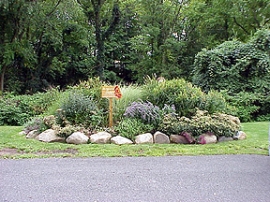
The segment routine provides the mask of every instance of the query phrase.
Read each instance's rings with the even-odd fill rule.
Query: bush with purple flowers
[[[157,106],[154,105],[150,102],[144,102],[140,101],[138,102],[134,102],[129,106],[127,108],[124,114],[124,117],[129,118],[135,118],[140,120],[144,123],[147,124],[151,124],[155,126],[158,126],[162,121],[165,114],[174,113],[175,113],[175,109],[174,106],[170,106],[166,105],[161,109]]]

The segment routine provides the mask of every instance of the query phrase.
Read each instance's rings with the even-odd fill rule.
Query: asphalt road
[[[83,159],[63,158],[12,160],[0,159],[0,202],[108,202],[163,202],[167,201],[172,202],[191,202],[195,201],[204,202],[270,202],[270,156],[244,155],[233,155],[231,156],[200,156],[192,157],[188,156],[172,157],[137,157],[133,158],[129,157],[119,158],[87,158]]]

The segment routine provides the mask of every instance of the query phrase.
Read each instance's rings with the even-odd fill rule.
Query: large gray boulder
[[[168,144],[170,143],[170,139],[169,139],[168,135],[165,134],[161,132],[157,131],[153,136],[154,140],[154,143],[159,144]]]
[[[110,143],[110,141],[112,137],[112,135],[110,133],[106,132],[98,132],[98,133],[91,135],[90,138],[91,143],[101,144],[105,144]]]
[[[141,134],[135,137],[135,143],[138,144],[152,144],[153,142],[153,135],[151,133],[147,133],[145,134]]]
[[[116,136],[112,138],[111,139],[111,143],[118,145],[130,144],[134,144],[133,143],[130,139],[117,135],[119,136]]]
[[[84,133],[80,132],[75,132],[71,134],[66,140],[67,143],[72,144],[87,144],[89,139]]]
[[[56,131],[52,129],[49,129],[45,131],[38,135],[36,138],[37,139],[40,141],[47,142],[65,142],[65,138],[57,136],[57,132]]]

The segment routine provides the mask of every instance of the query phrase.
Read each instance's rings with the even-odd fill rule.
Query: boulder
[[[232,141],[234,139],[231,137],[222,136],[218,138],[218,142]]]
[[[187,139],[187,138],[181,135],[170,135],[170,139],[171,143],[182,144],[190,144],[190,143]]]
[[[159,144],[169,144],[170,142],[170,141],[169,137],[165,134],[161,132],[157,131],[153,136],[154,140],[154,143]]]
[[[22,132],[19,132],[19,136],[20,135],[24,136],[28,134],[24,131],[20,131]]]
[[[98,133],[91,135],[90,138],[91,143],[101,144],[105,144],[110,143],[110,142],[112,135],[110,133],[106,132],[98,132]]]
[[[116,136],[112,138],[111,139],[111,143],[118,145],[129,144],[133,144],[133,143],[130,139],[117,135],[119,136]]]
[[[144,133],[146,134],[141,134],[135,137],[135,143],[138,144],[147,144],[151,143],[149,144],[153,143],[153,135],[150,133]]]
[[[38,130],[33,130],[29,132],[26,136],[27,139],[35,139],[39,134]]]
[[[209,132],[202,134],[198,137],[198,143],[201,144],[206,144],[217,143],[217,138],[213,133]]]
[[[181,133],[181,136],[185,137],[189,143],[190,144],[194,144],[196,142],[194,137],[191,135],[193,134],[185,131]]]
[[[52,129],[49,129],[45,131],[38,135],[36,138],[37,139],[40,141],[47,142],[65,142],[65,138],[57,136],[57,132],[56,131]]]
[[[247,136],[245,132],[241,131],[237,131],[233,138],[233,139],[238,140],[242,140],[246,139]]]
[[[75,132],[71,134],[66,140],[67,143],[72,144],[87,144],[89,139],[84,133],[80,132]]]

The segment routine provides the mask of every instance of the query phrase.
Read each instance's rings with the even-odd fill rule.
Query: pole
[[[109,98],[109,127],[112,127],[113,125],[113,98]]]

